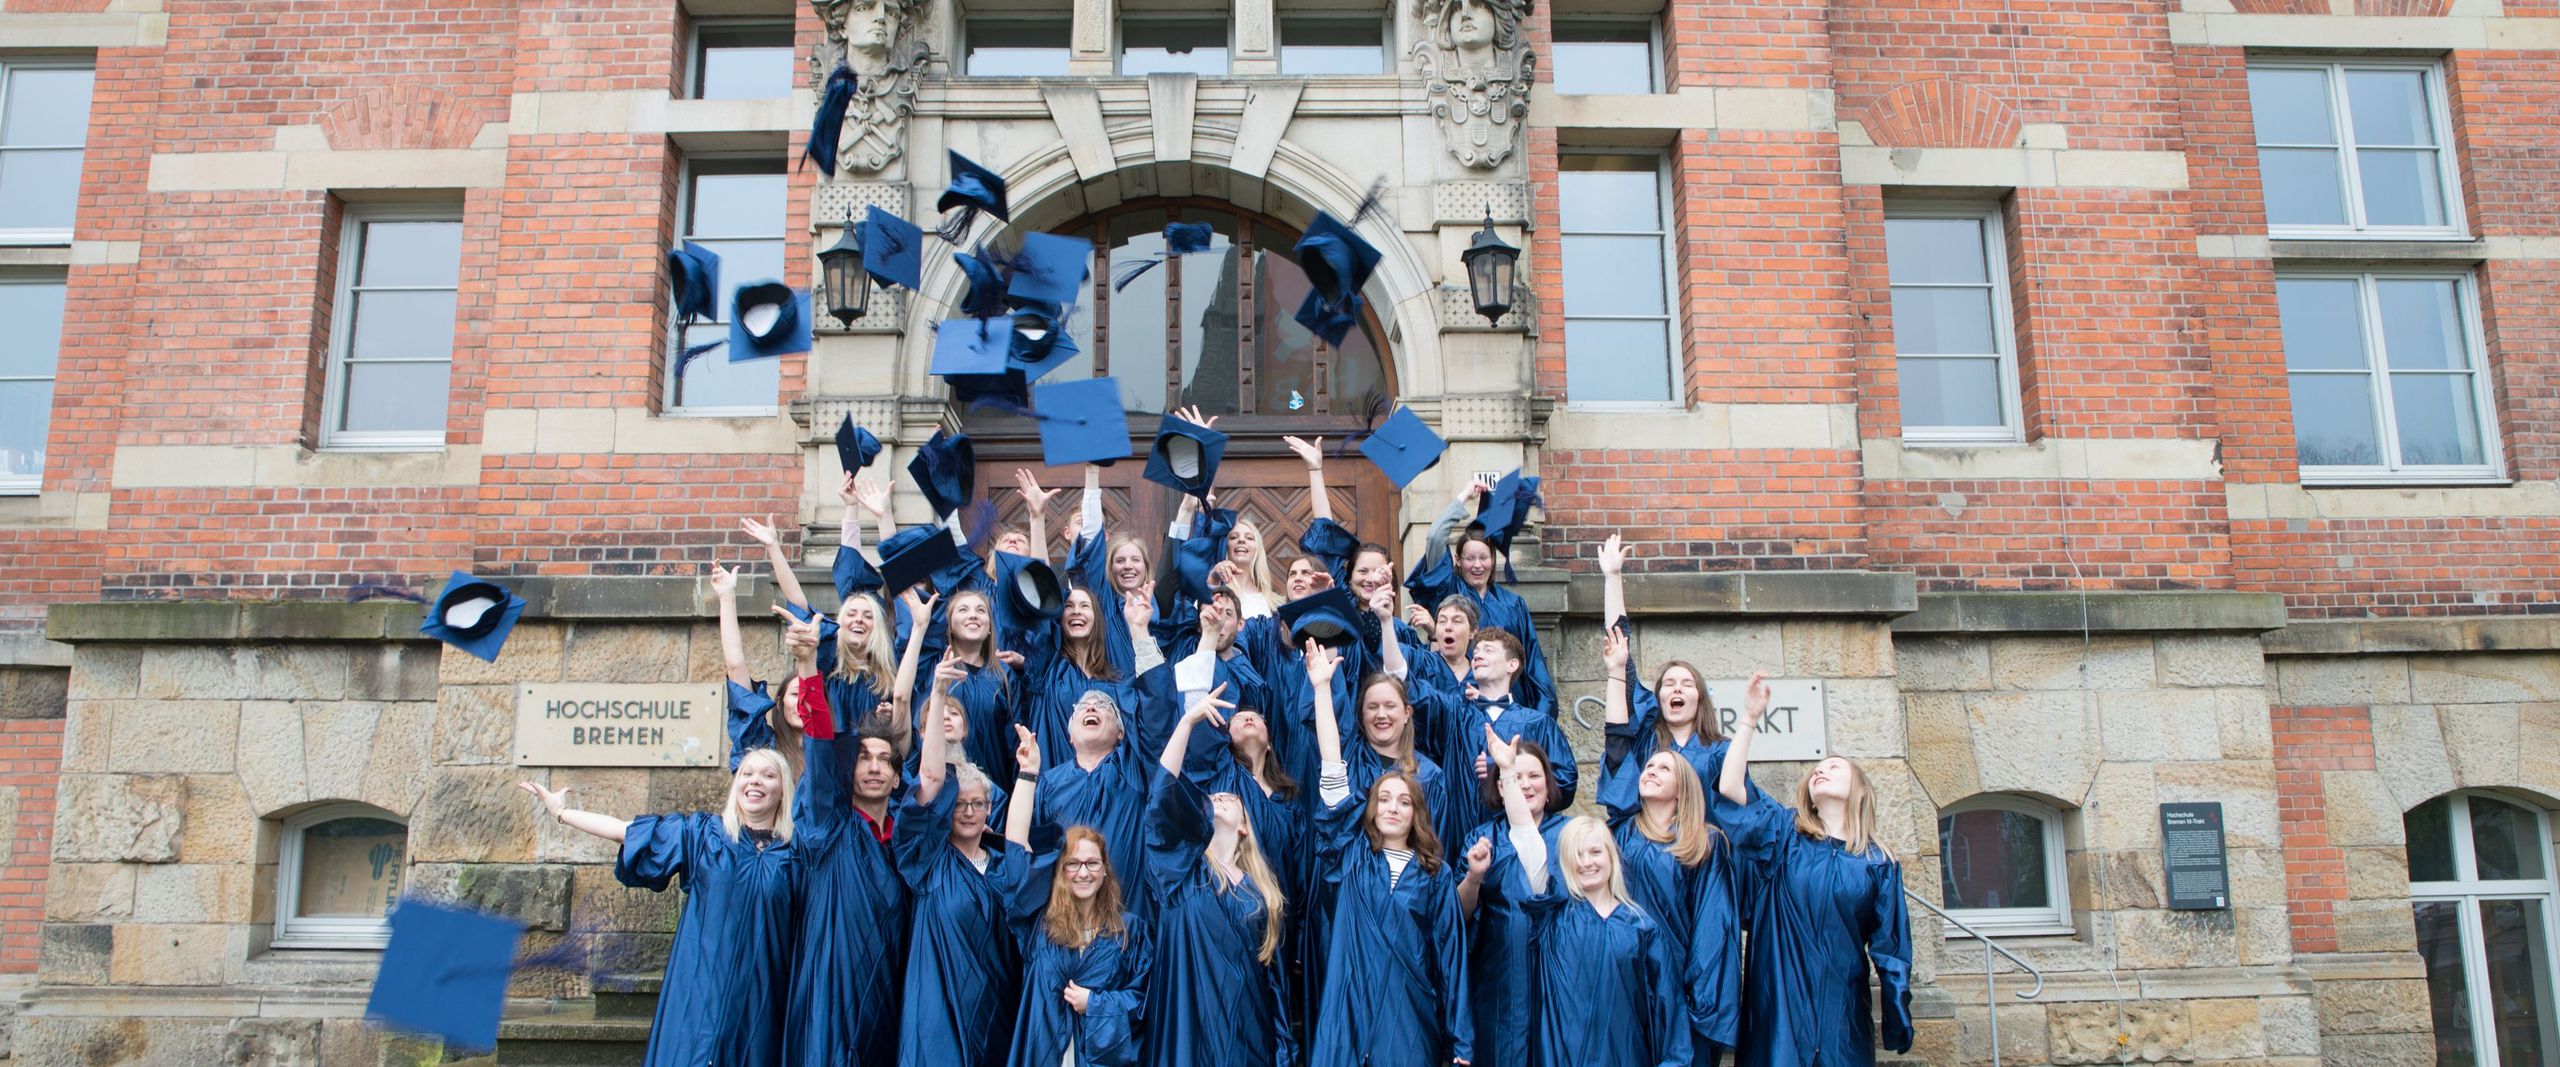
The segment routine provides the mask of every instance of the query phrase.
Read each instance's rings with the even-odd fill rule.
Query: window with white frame
[[[1986,794],[1942,809],[1939,821],[1941,876],[1945,907],[1950,916],[1989,934],[2067,934],[2075,931],[2071,923],[2063,815],[2053,808],[2025,797]],[[1950,925],[1950,934],[1962,933]]]
[[[0,59],[0,244],[69,244],[76,212],[94,72],[85,62]]]
[[[791,96],[795,63],[793,29],[789,22],[752,20],[709,20],[696,24],[690,96],[697,99],[773,99]]]
[[[1903,439],[1914,442],[2007,443],[2022,440],[2021,403],[2001,211],[1998,204],[1904,204],[1889,209],[1886,222],[1888,270]]]
[[[379,949],[388,941],[386,918],[404,883],[409,830],[397,816],[362,804],[332,802],[284,819],[277,851],[274,948]]]
[[[1147,17],[1125,18],[1120,27],[1119,74],[1129,76],[1168,73],[1186,73],[1204,76],[1219,76],[1228,73],[1228,29],[1224,17]]]
[[[1063,76],[1068,74],[1071,54],[1071,23],[1062,19],[971,19],[965,23],[961,73],[968,76]]]
[[[2466,236],[2440,67],[2428,61],[2259,61],[2249,65],[2251,104],[2270,235],[2289,238],[2384,237],[2459,239]]]
[[[686,361],[681,352],[726,339],[732,295],[738,287],[757,281],[783,281],[788,192],[784,161],[775,157],[751,159],[702,159],[689,164],[682,215],[684,239],[698,242],[720,256],[720,292],[716,294],[714,322],[698,322],[681,333],[670,365],[682,364],[681,372],[669,375],[667,407],[697,414],[769,414],[778,404],[780,360],[767,358],[733,362],[724,345]]]
[[[2299,463],[2306,482],[2485,481],[2500,478],[2500,461],[2469,273],[2285,270],[2276,275],[2279,312]]]
[[[2428,985],[2439,1063],[2495,1067],[2543,1066],[2560,1046],[2560,1015],[2555,1012],[2554,985],[2560,981],[2560,943],[2554,940],[2555,878],[2550,814],[2513,798],[2473,791],[2434,798],[2405,813],[2404,822],[2417,947]]]
[[[456,317],[462,227],[458,211],[448,208],[350,208],[340,240],[321,445],[339,449],[431,450],[443,448]]]
[[[65,281],[61,274],[0,277],[0,321],[9,327],[0,331],[0,495],[37,492],[42,477],[66,293]]]
[[[1383,23],[1379,18],[1307,17],[1284,17],[1280,23],[1280,70],[1283,75],[1352,75],[1379,74],[1389,69]]]
[[[1558,94],[1649,94],[1661,92],[1656,24],[1652,19],[1557,19],[1552,28],[1551,51],[1553,88]]]
[[[1610,404],[1665,405],[1680,401],[1664,176],[1661,156],[1571,153],[1560,158],[1559,205],[1568,402],[1577,405]]]

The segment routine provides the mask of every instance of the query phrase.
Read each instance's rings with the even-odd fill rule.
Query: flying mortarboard
[[[881,284],[901,286],[911,291],[920,288],[922,228],[896,215],[872,205],[860,226],[864,270]]]
[[[1502,477],[1484,499],[1475,522],[1490,546],[1505,555],[1507,567],[1508,551],[1514,539],[1527,522],[1528,511],[1540,503],[1538,477],[1523,477],[1521,470],[1516,469]]]
[[[996,375],[1006,371],[1016,332],[1008,322],[973,317],[942,320],[937,327],[930,373],[940,376],[965,375]]]
[[[841,59],[826,81],[804,148],[803,160],[815,160],[823,173],[831,177],[835,174],[838,148],[843,124],[858,85],[855,72]]]
[[[1174,258],[1210,251],[1215,239],[1213,224],[1205,222],[1168,222],[1162,232],[1165,252],[1135,260],[1123,266],[1113,282],[1114,292],[1124,289],[1149,270]]]
[[[940,526],[919,526],[900,531],[882,544],[881,574],[883,579],[882,595],[892,600],[917,584],[926,581],[938,572],[961,561],[960,550],[946,529]]]
[[[366,1006],[366,1017],[392,1030],[438,1037],[457,1051],[476,1053],[494,1051],[507,987],[524,927],[520,922],[462,907],[409,897],[399,902],[386,919],[391,932]]]
[[[1010,221],[1006,184],[1001,176],[954,150],[947,152],[951,175],[948,186],[937,202],[936,211],[947,212],[958,211],[943,222],[936,232],[948,243],[959,244],[974,224],[978,214],[982,212],[1004,221]]]
[[[1117,381],[1110,377],[1078,379],[1038,385],[1031,389],[1032,410],[1038,422],[1045,463],[1054,466],[1088,463],[1105,464],[1131,456],[1127,420]]]
[[[973,253],[953,253],[953,258],[969,284],[959,307],[962,315],[979,318],[991,318],[1006,314],[1008,281],[1001,262],[990,249],[982,245]]]
[[[974,447],[966,436],[939,430],[919,449],[907,468],[938,520],[965,506],[974,498]]]
[[[999,551],[997,555],[996,580],[1009,612],[1016,617],[1056,618],[1062,611],[1064,604],[1064,587],[1055,569],[1046,561]]]
[[[456,571],[428,608],[420,628],[421,632],[487,661],[495,662],[505,640],[528,604],[499,585]]]
[[[1359,450],[1401,490],[1438,462],[1446,450],[1446,444],[1411,408],[1399,407],[1360,443]]]
[[[1013,319],[1013,337],[1008,358],[1011,366],[1020,371],[1026,381],[1037,381],[1082,352],[1065,326],[1063,318],[1037,310],[1017,311]]]
[[[1227,442],[1226,434],[1168,414],[1161,418],[1143,475],[1146,479],[1194,496],[1204,495],[1211,488]]]
[[[855,425],[848,414],[834,434],[834,443],[843,471],[849,474],[858,472],[869,466],[882,450],[882,444],[865,428]]]
[[[1358,618],[1359,606],[1347,589],[1332,587],[1280,605],[1274,612],[1280,623],[1289,629],[1292,645],[1311,639],[1328,647],[1340,648],[1359,640]]]
[[[811,308],[808,296],[773,280],[741,285],[734,294],[728,344],[728,358],[732,363],[811,351]]]
[[[1017,266],[1008,282],[1007,297],[1012,306],[1064,309],[1080,301],[1091,266],[1094,244],[1087,238],[1034,232],[1022,234]]]
[[[716,252],[694,241],[685,240],[676,248],[668,251],[667,256],[674,309],[682,326],[690,326],[694,321],[717,318],[717,299],[720,258]]]
[[[1347,224],[1329,214],[1320,212],[1292,250],[1311,287],[1294,318],[1328,345],[1337,348],[1355,325],[1363,304],[1360,291],[1381,261],[1381,253]]]

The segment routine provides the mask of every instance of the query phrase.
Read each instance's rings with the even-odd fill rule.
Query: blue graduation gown
[[[679,884],[685,894],[644,1059],[650,1067],[693,1067],[703,1064],[769,1064],[780,1060],[803,872],[792,844],[777,842],[760,848],[746,835],[730,840],[717,813],[645,815],[629,822],[613,873],[623,885],[658,892]]]
[[[1089,771],[1079,765],[1071,747],[1046,751],[1035,795],[1029,838],[1034,853],[1047,854],[1058,849],[1067,828],[1078,825],[1092,828],[1103,836],[1111,869],[1124,886],[1138,886],[1143,873],[1143,821],[1151,773],[1158,768],[1139,761],[1134,745],[1124,737],[1123,743]]]
[[[1430,824],[1446,855],[1456,855],[1449,851],[1465,837],[1468,828],[1453,821],[1463,812],[1446,797],[1453,780],[1436,760],[1417,751],[1415,776],[1422,786],[1423,802],[1431,817]],[[1369,789],[1395,765],[1389,758],[1380,754],[1363,739],[1345,741],[1344,756],[1355,805],[1364,803]]]
[[[1647,838],[1636,823],[1642,809],[1636,786],[1642,764],[1629,761],[1608,776],[1599,794],[1621,854],[1623,877],[1629,898],[1646,912],[1663,931],[1663,939],[1683,977],[1695,1063],[1707,1067],[1718,1048],[1733,1048],[1738,1036],[1741,994],[1743,920],[1736,901],[1734,845],[1729,837],[1719,835],[1707,858],[1694,868],[1682,866],[1664,845]]]
[[[1006,876],[1016,887],[1010,906],[1012,932],[1022,951],[1023,971],[1020,1005],[1014,1021],[1010,1063],[1015,1067],[1058,1067],[1071,1047],[1076,1067],[1136,1067],[1140,1053],[1139,1025],[1144,1015],[1143,983],[1150,968],[1150,937],[1139,916],[1123,914],[1124,935],[1098,937],[1084,949],[1070,949],[1052,940],[1044,927],[1057,856],[1046,854],[1035,861],[1018,848],[1007,852],[1002,862],[1016,869]],[[1080,1014],[1064,1002],[1062,993],[1069,981],[1084,987],[1090,994],[1086,1010]]]
[[[1453,1059],[1473,1059],[1474,1029],[1468,986],[1466,933],[1456,893],[1458,875],[1449,863],[1427,872],[1416,858],[1391,885],[1388,860],[1369,844],[1356,813],[1356,797],[1320,808],[1318,823],[1320,893],[1329,896],[1333,921],[1327,940],[1324,992],[1312,1018],[1311,1067],[1441,1067]],[[1495,1040],[1512,1040],[1514,1035],[1497,1033]]]
[[[1213,832],[1208,792],[1188,779],[1157,770],[1147,823],[1148,877],[1145,884],[1156,903],[1154,961],[1146,983],[1149,1021],[1144,1033],[1144,1062],[1151,1067],[1289,1067],[1298,1060],[1288,1022],[1279,965],[1258,960],[1266,924],[1276,920],[1250,882],[1228,883],[1213,869],[1204,852]]]
[[[1883,992],[1883,1045],[1896,1052],[1908,1051],[1913,1036],[1910,1009],[1911,946],[1900,864],[1878,847],[1863,855],[1851,855],[1837,839],[1811,840],[1794,828],[1794,811],[1764,795],[1745,805],[1733,805],[1719,794],[1711,798],[1736,847],[1744,878],[1755,885],[1744,983],[1752,1010],[1744,1015],[1738,1047],[1741,1067],[1873,1064],[1877,1040],[1871,1028],[1868,971],[1871,965]]]
[[[1468,927],[1471,939],[1467,955],[1475,1025],[1484,1038],[1478,1045],[1477,1067],[1509,1067],[1531,1063],[1539,1017],[1537,972],[1537,919],[1528,906],[1533,896],[1506,820],[1492,820],[1474,827],[1450,854],[1463,857],[1479,841],[1490,841],[1493,859],[1478,893],[1478,904]],[[1557,839],[1569,818],[1551,813],[1539,823],[1539,833],[1547,845],[1550,886],[1562,877],[1557,859]]]
[[[1467,586],[1455,571],[1452,557],[1445,554],[1436,560],[1428,560],[1409,577],[1406,584],[1417,602],[1435,610],[1439,601],[1449,595],[1464,595],[1478,605],[1479,628],[1500,628],[1520,639],[1524,650],[1524,663],[1512,686],[1515,697],[1523,704],[1552,708],[1558,692],[1544,655],[1533,618],[1523,599],[1496,580],[1482,594]]]
[[[971,667],[967,676],[953,686],[952,698],[963,706],[969,726],[961,754],[999,784],[1013,780],[1016,770],[1013,754],[1018,742],[1013,730],[1025,680],[1019,674],[1000,664]],[[920,661],[910,705],[915,729],[925,730],[933,683],[941,658],[937,653]],[[991,826],[1001,829],[1001,812],[991,819]],[[940,729],[938,720],[929,728]]]
[[[1032,730],[1044,754],[1053,759],[1072,748],[1067,725],[1074,708],[1087,692],[1098,690],[1108,695],[1120,709],[1125,733],[1135,738],[1139,733],[1142,694],[1140,686],[1124,672],[1119,679],[1095,679],[1057,649],[1055,636],[1033,641],[1039,651],[1027,655],[1024,670],[1017,680],[1024,686],[1022,724]]]
[[[861,743],[846,736],[830,739],[807,738],[806,808],[795,814],[795,846],[805,873],[806,886],[782,1062],[799,1067],[847,1067],[895,1061],[909,898],[889,842],[881,840],[875,823],[852,805],[850,783]]]
[[[1570,807],[1579,781],[1578,760],[1564,732],[1552,718],[1534,708],[1514,702],[1501,704],[1498,718],[1491,714],[1492,703],[1468,700],[1462,692],[1448,688],[1446,671],[1430,673],[1414,691],[1414,708],[1417,746],[1439,761],[1450,778],[1446,791],[1456,822],[1471,828],[1503,815],[1498,806],[1486,804],[1480,792],[1481,779],[1476,776],[1477,759],[1484,754],[1484,727],[1489,723],[1506,742],[1528,737],[1546,750],[1551,767],[1552,809]]]
[[[1670,938],[1642,908],[1622,900],[1607,917],[1552,882],[1547,893],[1529,902],[1539,925],[1535,978],[1540,990],[1534,1058],[1522,1057],[1538,1067],[1587,1067],[1604,1064],[1625,1067],[1693,1067],[1691,1033]]]
[[[731,680],[725,683],[727,731],[732,742],[728,759],[729,771],[734,774],[745,753],[756,748],[774,748],[777,744],[777,736],[768,717],[777,704],[764,681],[754,681],[751,688]]]
[[[1175,683],[1176,656],[1171,658],[1140,676],[1136,689],[1138,708],[1131,716],[1136,725],[1132,731],[1148,764],[1158,762],[1187,706]],[[1216,660],[1214,686],[1225,685],[1221,698],[1240,707],[1264,708],[1266,721],[1276,720],[1281,712],[1271,709],[1266,683],[1247,657],[1240,654]],[[1203,723],[1194,727],[1186,749],[1185,773],[1196,782],[1209,782],[1233,762],[1226,731]]]
[[[1629,695],[1629,722],[1607,726],[1605,753],[1606,773],[1614,774],[1621,762],[1631,764],[1639,770],[1660,745],[1656,726],[1661,714],[1661,703],[1656,692],[1638,677],[1634,658],[1630,656],[1624,672]],[[1706,740],[1703,731],[1693,731],[1687,740],[1673,743],[1673,751],[1690,764],[1708,793],[1715,793],[1724,761],[1731,747],[1728,739]],[[1719,713],[1711,706],[1700,708],[1701,722]],[[1711,825],[1719,825],[1712,809],[1707,816]],[[1756,796],[1756,785],[1746,780],[1746,787]]]
[[[1010,1029],[1003,1023],[1015,1010],[1021,958],[1013,937],[1004,936],[1013,888],[1007,876],[1020,874],[1020,867],[1008,868],[1002,855],[1012,847],[991,832],[984,840],[990,866],[982,873],[949,841],[950,819],[959,787],[948,778],[931,804],[918,804],[912,793],[901,799],[895,819],[894,838],[899,872],[914,897],[896,1063],[948,1065],[952,1067],[998,1067],[1008,1060]]]
[[[1120,677],[1129,678],[1137,674],[1133,638],[1123,617],[1124,600],[1112,581],[1109,564],[1109,538],[1105,530],[1088,531],[1072,543],[1066,561],[1066,569],[1092,592],[1097,604],[1098,625],[1102,626],[1109,661]]]

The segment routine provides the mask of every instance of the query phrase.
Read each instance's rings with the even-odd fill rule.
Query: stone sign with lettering
[[[568,683],[520,685],[514,748],[517,766],[721,767],[726,740],[725,704],[715,684],[652,684]]]
[[[1749,754],[1752,762],[1821,760],[1828,754],[1823,682],[1819,679],[1768,679],[1772,702]],[[1748,679],[1723,679],[1707,682],[1710,701],[1716,707],[1719,729],[1729,737],[1738,730],[1741,719],[1741,697]]]

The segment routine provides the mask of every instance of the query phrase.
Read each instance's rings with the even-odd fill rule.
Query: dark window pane
[[[2404,814],[2404,833],[2408,853],[2409,877],[2412,882],[2430,882],[2453,881],[2457,877],[2452,840],[2449,798],[2439,797],[2423,803]]]
[[[357,817],[330,820],[303,830],[296,917],[381,917],[397,896],[405,869],[406,827],[387,820]]]
[[[2540,879],[2546,877],[2542,842],[2538,835],[2539,821],[2531,811],[2479,794],[2468,797],[2477,880]]]
[[[1131,411],[1162,412],[1165,404],[1165,371],[1168,348],[1166,336],[1168,277],[1166,266],[1158,265],[1138,275],[1126,286],[1111,294],[1108,343],[1110,372],[1120,383],[1125,403]],[[1162,257],[1165,247],[1161,232],[1166,217],[1160,212],[1138,212],[1112,219],[1111,275],[1115,280],[1136,262]]]
[[[1561,94],[1648,94],[1656,92],[1650,25],[1638,22],[1565,22],[1556,23],[1551,51],[1554,90]]]
[[[2479,903],[2487,972],[2486,1004],[2490,1005],[2500,1067],[2543,1067],[2560,1048],[2560,1029],[2556,1029],[2550,959],[2551,939],[2544,900],[2490,900]]]
[[[2292,374],[2289,378],[2299,464],[2307,466],[2377,466],[2383,462],[2370,391],[2371,377],[2359,374]]]
[[[1265,234],[1263,238],[1280,249],[1259,251],[1256,256],[1257,349],[1255,390],[1258,413],[1266,415],[1315,414],[1319,395],[1315,375],[1315,337],[1293,318],[1311,286],[1276,234]],[[1378,344],[1365,316],[1358,328],[1346,336],[1341,347],[1325,354],[1329,369],[1326,385],[1332,414],[1363,416],[1372,395],[1385,396],[1385,378]]]
[[[795,61],[791,29],[787,26],[714,26],[700,30],[696,96],[705,99],[766,99],[788,97],[792,89]]]
[[[2027,814],[2000,810],[1977,810],[1944,817],[1940,820],[1942,874],[1946,907],[1984,909],[2051,907],[2043,820]]]
[[[2421,901],[2413,904],[2417,947],[2426,972],[2439,1067],[2468,1066],[2477,1062],[2468,995],[2468,983],[2460,927],[2461,903],[2452,901]]]
[[[1167,265],[1181,270],[1181,309],[1180,364],[1183,404],[1200,406],[1204,413],[1219,414],[1239,411],[1240,361],[1238,254],[1229,234],[1217,233],[1208,251],[1186,255]],[[1229,225],[1222,217],[1218,224]]]
[[[1381,23],[1372,18],[1353,21],[1315,20],[1287,20],[1282,23],[1280,57],[1281,73],[1291,75],[1350,75],[1382,73],[1386,66]]]
[[[1125,21],[1121,27],[1122,47],[1118,73],[1131,76],[1158,73],[1188,73],[1205,76],[1224,75],[1228,69],[1226,24],[1220,20],[1170,19],[1134,19]]]
[[[986,21],[970,23],[966,29],[966,52],[963,62],[963,73],[973,76],[1059,76],[1067,74],[1070,49],[1070,25],[1062,21]]]

